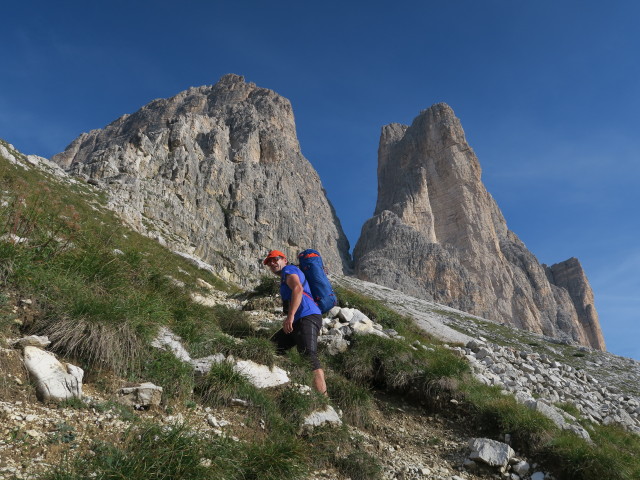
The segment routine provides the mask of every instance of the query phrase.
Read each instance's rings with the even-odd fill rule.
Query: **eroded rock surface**
[[[83,134],[52,159],[70,173],[105,187],[110,197],[110,205],[138,230],[188,254],[194,254],[214,266],[219,275],[240,283],[261,272],[259,260],[271,249],[278,248],[293,258],[301,249],[314,248],[322,251],[325,264],[334,272],[348,271],[350,262],[348,242],[316,172],[300,151],[291,103],[273,91],[245,82],[243,76],[225,75],[216,85],[192,88],[168,99],[155,100],[135,113],[123,116],[104,128]]]
[[[567,338],[604,351],[605,346],[593,302],[593,294],[579,262],[575,259],[550,267],[542,266],[514,233],[508,230],[504,217],[481,181],[481,169],[477,157],[466,141],[462,127],[451,108],[444,104],[437,104],[419,114],[411,126],[393,124],[383,127],[378,154],[378,197],[374,216],[366,222],[354,251],[355,271],[359,278],[391,287],[412,295],[442,303],[479,316],[503,321],[518,327],[558,338]]]

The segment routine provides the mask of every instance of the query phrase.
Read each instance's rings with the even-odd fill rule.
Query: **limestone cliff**
[[[260,88],[236,75],[225,75],[216,85],[192,88],[168,99],[155,100],[135,113],[123,116],[104,128],[83,134],[52,159],[70,172],[106,187],[112,207],[140,232],[154,236],[176,248],[197,255],[215,266],[230,279],[242,282],[246,276],[261,272],[259,260],[271,249],[284,250],[290,257],[306,247],[321,250],[330,271],[342,273],[349,269],[349,244],[315,170],[301,153],[290,102],[268,89]]]
[[[424,111],[408,126],[394,124],[383,126],[378,153],[378,197],[374,216],[366,222],[354,251],[355,272],[358,277],[485,317],[500,320],[518,327],[555,337],[566,338],[604,351],[605,345],[594,306],[592,291],[579,263],[574,259],[549,267],[541,265],[514,233],[508,230],[504,217],[481,181],[481,170],[477,157],[466,141],[462,127],[449,105],[437,104]]]

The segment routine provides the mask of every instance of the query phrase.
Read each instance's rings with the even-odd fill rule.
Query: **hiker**
[[[309,285],[302,271],[294,265],[288,265],[286,255],[280,251],[271,250],[263,262],[274,274],[281,276],[280,292],[286,317],[283,321],[283,326],[272,338],[277,347],[277,353],[282,354],[295,345],[299,353],[309,359],[313,373],[313,386],[320,393],[327,395],[327,391],[324,374],[317,355],[317,342],[322,323],[321,311],[314,301],[310,291]]]

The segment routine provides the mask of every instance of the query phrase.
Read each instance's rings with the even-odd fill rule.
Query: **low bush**
[[[233,347],[228,350],[228,354],[230,354],[237,358],[249,360],[253,361],[257,363],[273,367],[276,361],[275,346],[269,339],[254,337],[244,339],[244,341],[235,343]]]
[[[230,405],[233,398],[241,398],[247,400],[256,395],[257,389],[241,374],[236,371],[233,363],[224,361],[217,363],[213,363],[210,370],[205,377],[199,380],[196,385],[196,391],[204,403],[213,406],[219,406]]]
[[[279,278],[273,275],[263,275],[261,278],[259,283],[254,289],[251,293],[251,296],[271,297],[279,294],[279,289],[280,285]]]
[[[206,356],[220,353],[226,356],[231,355],[236,358],[254,361],[254,362],[272,367],[276,363],[275,346],[269,339],[258,337],[250,337],[243,340],[224,334],[219,334],[212,338],[207,339],[189,346],[190,353],[194,358],[198,358]]]

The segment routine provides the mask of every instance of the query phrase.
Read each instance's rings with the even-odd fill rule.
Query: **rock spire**
[[[504,217],[481,181],[481,169],[477,157],[466,141],[462,126],[449,105],[437,104],[419,114],[410,126],[391,124],[382,128],[378,156],[378,197],[374,216],[365,223],[354,251],[355,272],[358,277],[488,318],[496,319],[518,327],[555,337],[566,338],[604,351],[605,345],[593,303],[593,293],[578,260],[571,259],[551,267],[541,265],[514,233],[508,230]]]

